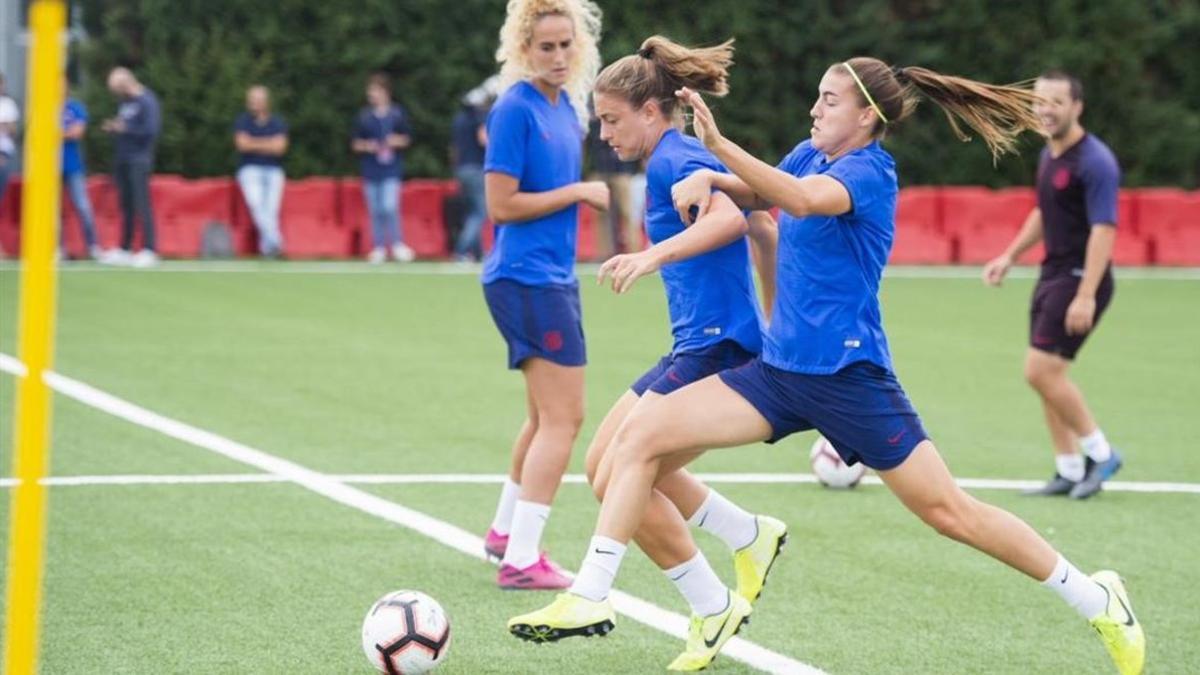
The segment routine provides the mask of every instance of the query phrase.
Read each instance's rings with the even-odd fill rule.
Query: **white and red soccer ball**
[[[866,467],[861,463],[850,466],[845,463],[830,442],[822,436],[818,436],[810,451],[810,464],[813,472],[822,485],[832,488],[851,488],[858,484],[866,472]]]
[[[364,619],[362,631],[362,645],[368,659],[379,671],[393,675],[409,675],[429,672],[445,660],[450,642],[450,622],[442,607],[430,597],[420,592],[403,590],[387,594],[373,605]]]

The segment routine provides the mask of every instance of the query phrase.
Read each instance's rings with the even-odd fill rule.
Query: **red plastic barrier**
[[[22,181],[18,178],[10,177],[3,196],[0,200],[0,249],[6,257],[15,257],[19,255],[20,232],[20,215],[22,187]]]
[[[943,202],[940,187],[913,187],[901,191],[897,199],[896,229],[890,262],[901,264],[948,264],[954,261],[954,242],[943,230]]]
[[[1200,192],[1189,192],[1173,189],[1146,189],[1139,192],[1136,202],[1137,221],[1139,230],[1152,241],[1155,260],[1158,264],[1191,266],[1200,265]]]
[[[230,178],[185,179],[176,177],[156,176],[151,180],[151,197],[157,225],[156,234],[159,254],[169,257],[198,257],[201,252],[204,227],[210,222],[231,223],[233,215],[234,181]]]
[[[449,255],[450,247],[444,216],[444,203],[447,197],[457,191],[458,187],[456,181],[424,180],[410,180],[404,182],[401,202],[402,230],[405,243],[412,248],[419,258],[443,258]]]
[[[982,264],[999,255],[1012,240],[1030,212],[1036,205],[1036,196],[1031,188],[1009,188],[995,191],[986,188],[949,186],[942,188],[944,223],[944,231],[955,240],[957,250],[956,263]],[[1019,258],[1019,263],[1036,265],[1043,257],[1043,247],[1039,244]]]
[[[281,227],[284,255],[289,258],[345,258],[355,254],[355,232],[343,222],[341,215],[340,192],[342,187],[336,178],[310,178],[299,180],[291,180],[286,183],[281,208]]]

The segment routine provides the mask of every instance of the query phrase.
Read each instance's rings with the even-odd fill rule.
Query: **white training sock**
[[[725,610],[729,601],[729,592],[717,576],[702,553],[698,551],[694,557],[678,566],[662,571],[672,581],[688,603],[694,614],[701,616],[709,616]]]
[[[1101,429],[1098,426],[1095,431],[1088,435],[1080,438],[1079,442],[1084,453],[1095,462],[1100,463],[1110,460],[1112,454],[1111,447]]]
[[[1043,586],[1051,588],[1070,606],[1089,621],[1106,612],[1108,601],[1108,594],[1104,589],[1075,567],[1059,554],[1057,563],[1049,578],[1041,582]]]
[[[539,549],[541,537],[551,510],[550,506],[522,500],[516,500],[512,520],[512,526],[506,551],[502,563],[523,569],[537,562],[540,555]]]
[[[568,592],[598,602],[607,598],[611,590],[627,546],[607,537],[597,536],[592,537],[587,554]]]
[[[500,535],[507,535],[511,530],[515,506],[520,494],[520,486],[509,478],[505,478],[497,508],[490,528]]]
[[[753,515],[725,498],[715,490],[710,488],[708,495],[700,507],[687,521],[691,525],[698,527],[720,538],[732,549],[736,551],[750,544],[757,535],[757,524]]]
[[[1055,454],[1055,465],[1058,474],[1064,478],[1073,482],[1081,482],[1085,476],[1085,463],[1084,456],[1079,453],[1073,453],[1071,454]]]

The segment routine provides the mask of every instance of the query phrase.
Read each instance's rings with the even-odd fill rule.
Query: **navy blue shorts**
[[[920,419],[893,373],[871,362],[854,363],[831,375],[816,375],[796,373],[773,367],[756,358],[742,367],[720,373],[720,378],[759,411],[772,427],[772,436],[768,442],[773,443],[793,433],[816,429],[830,442],[848,465],[860,462],[873,469],[885,470],[894,468],[902,463],[919,443],[928,438]]]
[[[500,279],[483,286],[485,299],[497,328],[508,345],[508,368],[517,370],[525,360],[532,357],[541,358],[563,366],[582,366],[586,364],[586,352],[582,323],[578,284],[566,285],[530,286],[506,279]]]
[[[629,388],[640,397],[648,390],[658,394],[666,395],[684,386],[724,370],[739,367],[757,356],[732,340],[723,340],[715,344],[694,352],[685,352],[666,356],[644,374]]]
[[[1071,275],[1062,275],[1039,278],[1031,301],[1029,343],[1034,349],[1056,355],[1068,360],[1073,360],[1081,349],[1088,336],[1095,330],[1111,301],[1114,293],[1114,283],[1111,273],[1106,273],[1096,291],[1096,307],[1092,329],[1086,334],[1070,335],[1066,332],[1065,320],[1067,309],[1075,297],[1082,278]]]

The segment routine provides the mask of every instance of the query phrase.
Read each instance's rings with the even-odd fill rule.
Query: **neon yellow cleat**
[[[1107,591],[1108,604],[1104,613],[1090,622],[1099,634],[1121,675],[1140,675],[1143,671],[1145,656],[1145,638],[1143,630],[1132,611],[1131,605],[1121,579],[1116,572],[1105,570],[1091,575],[1091,579]]]
[[[757,530],[756,538],[747,546],[734,552],[734,564],[737,582],[736,593],[753,604],[760,596],[772,566],[787,540],[787,527],[783,522],[769,516],[755,515]]]
[[[567,637],[580,636],[605,635],[615,627],[615,614],[608,600],[597,602],[569,593],[562,593],[557,595],[554,601],[543,609],[511,618],[507,623],[510,633],[521,639],[536,642],[553,642]]]
[[[752,608],[748,600],[735,593],[729,593],[729,604],[723,612],[705,617],[692,615],[686,649],[666,668],[670,671],[699,671],[709,666],[726,642],[736,634],[744,624],[748,623]]]

